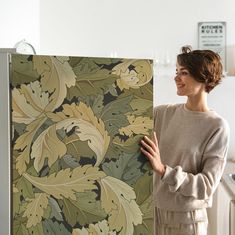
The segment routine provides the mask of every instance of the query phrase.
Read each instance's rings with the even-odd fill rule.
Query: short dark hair
[[[205,84],[205,89],[208,94],[215,86],[216,86],[221,82],[223,70],[223,66],[222,65],[220,56],[216,53],[210,50],[192,50],[191,46],[185,46],[181,48],[182,53],[177,55],[177,61],[179,65],[185,67],[196,81],[200,82]]]

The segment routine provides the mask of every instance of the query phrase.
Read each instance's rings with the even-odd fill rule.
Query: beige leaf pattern
[[[110,229],[108,225],[107,220],[102,220],[104,221],[101,221],[95,224],[90,224],[89,227],[89,232],[93,235],[101,235],[105,234],[110,235],[116,235],[116,231],[110,231]]]
[[[113,68],[112,74],[118,75],[121,79],[117,79],[117,84],[121,90],[126,89],[131,89],[129,88],[137,89],[142,86],[146,85],[152,78],[152,67],[149,61],[143,60],[123,60],[123,62],[117,65]],[[130,69],[130,65],[134,66],[134,69]]]
[[[102,207],[105,211],[105,212],[109,214],[108,221],[110,229],[118,231],[120,235],[133,234],[134,229],[134,225],[142,224],[142,213],[140,209],[135,200],[136,196],[134,190],[128,185],[124,182],[110,176],[102,178],[99,182],[101,189],[101,203]]]
[[[13,118],[13,122],[29,124],[36,119],[43,113],[45,108],[48,104],[49,102],[48,93],[42,92],[40,85],[38,81],[36,81],[26,85],[21,85],[20,89],[15,88],[13,89],[12,94],[12,107],[13,111],[12,114]]]
[[[101,119],[98,120],[95,116],[91,108],[80,102],[79,105],[72,104],[63,106],[63,111],[55,114],[50,112],[46,115],[52,120],[57,122],[41,133],[35,141],[32,146],[31,158],[34,159],[34,166],[38,173],[42,168],[47,157],[48,161],[48,164],[50,168],[54,162],[65,154],[67,150],[66,144],[57,137],[56,130],[63,129],[68,133],[72,128],[76,127],[75,133],[79,138],[80,140],[85,141],[89,140],[88,145],[96,154],[96,162],[95,166],[98,166],[102,161],[108,148],[110,142],[110,138]]]
[[[103,153],[103,147],[105,144],[103,136],[101,134],[96,127],[89,122],[82,119],[70,118],[72,119],[67,119],[57,124],[57,129],[62,129],[59,127],[63,127],[68,133],[73,127],[77,127],[76,128],[75,134],[79,137],[80,140],[84,141],[89,140],[88,145],[96,154],[98,163],[95,165],[98,165],[103,158],[104,154]]]
[[[66,146],[62,141],[58,139],[56,132],[56,125],[52,125],[40,134],[32,146],[31,157],[33,160],[35,157],[34,163],[34,167],[38,173],[41,170],[44,164],[45,159],[47,158],[49,167],[51,167],[54,162],[65,154],[67,150]]]
[[[47,194],[43,193],[35,193],[35,198],[26,199],[29,201],[29,202],[23,215],[23,217],[27,217],[28,221],[27,222],[26,227],[29,228],[36,225],[41,222],[44,213],[44,209],[48,206],[48,198]]]
[[[129,137],[134,135],[132,134],[140,134],[147,135],[149,134],[149,130],[152,130],[153,126],[153,120],[148,117],[141,117],[143,116],[136,117],[133,115],[128,115],[127,117],[130,124],[131,125],[125,126],[127,127],[122,127],[119,131],[120,134],[123,135],[129,136]]]
[[[28,165],[30,160],[29,155],[30,147],[26,147],[24,151],[16,158],[16,170],[18,171],[19,175],[22,175],[24,171],[25,172],[27,169],[27,163]]]
[[[14,88],[12,92],[12,107],[13,111],[12,114],[13,122],[19,123],[23,123],[28,124],[32,122],[39,114],[40,116],[40,112],[37,112],[39,111],[33,109],[33,107],[29,104],[28,104],[24,95],[20,93],[19,89]]]
[[[91,108],[82,102],[81,101],[78,105],[74,104],[69,105],[67,104],[63,105],[63,111],[55,114],[49,112],[48,115],[53,121],[57,122],[56,129],[60,129],[64,128],[68,133],[72,128],[76,127],[75,133],[79,138],[80,140],[84,141],[89,140],[88,144],[91,149],[96,153],[96,162],[95,166],[99,166],[103,159],[106,153],[109,146],[110,141],[110,137],[107,132],[104,124],[102,120],[97,118],[94,114]]]
[[[17,187],[16,187],[14,183],[12,187],[13,187],[13,193],[18,193],[19,191]]]
[[[28,103],[36,110],[40,112],[40,113],[44,111],[45,107],[48,105],[49,101],[49,93],[47,92],[43,92],[40,84],[39,81],[34,81],[36,82],[31,82],[31,83],[27,85],[23,84],[21,86],[21,92],[25,97]]]
[[[87,228],[77,229],[73,229],[72,235],[104,235],[102,234],[109,235],[115,235],[117,234],[116,231],[110,231],[109,228],[107,220],[103,220],[95,224],[89,224],[89,227]]]
[[[76,127],[76,134],[78,135],[81,140],[86,141],[84,140],[89,140],[88,146],[96,153],[96,157],[97,157],[95,166],[99,166],[99,165],[102,161],[106,153],[109,146],[110,141],[110,137],[107,132],[105,128],[104,122],[96,117],[93,112],[92,109],[85,104],[81,102],[80,101],[79,105],[72,104],[71,106],[65,105],[64,108],[64,114],[69,115],[80,118],[83,120],[82,125]]]
[[[15,143],[14,148],[15,150],[19,150],[21,151],[19,155],[16,159],[16,168],[19,174],[22,175],[22,173],[26,171],[27,167],[28,162],[29,164],[30,158],[30,150],[31,146],[34,136],[39,128],[44,123],[46,119],[45,116],[42,116],[40,117],[29,124],[26,129],[25,133],[18,137],[18,138]]]
[[[43,91],[47,91],[51,93],[50,102],[47,106],[45,110],[48,111],[52,111],[60,106],[63,102],[66,96],[67,92],[67,87],[75,86],[76,76],[68,62],[69,58],[67,57],[37,56],[33,57],[34,68],[41,76],[41,83]]]
[[[88,229],[87,229],[83,227],[82,229],[73,229],[72,234],[73,235],[94,235],[90,233],[89,233]]]
[[[27,173],[24,173],[23,176],[36,187],[46,193],[53,196],[58,199],[69,198],[76,200],[75,192],[83,192],[89,190],[95,189],[98,187],[94,183],[95,181],[105,177],[105,174],[96,167],[90,165],[86,165],[81,167],[78,167],[71,171],[69,168],[60,171],[56,174],[54,173],[48,176],[44,177],[36,177],[32,176]]]

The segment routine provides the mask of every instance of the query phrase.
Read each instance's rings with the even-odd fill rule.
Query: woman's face
[[[205,92],[205,84],[200,82],[196,81],[185,67],[181,66],[177,63],[176,66],[176,72],[175,81],[177,89],[177,95],[182,96],[195,96],[199,95],[203,92]]]

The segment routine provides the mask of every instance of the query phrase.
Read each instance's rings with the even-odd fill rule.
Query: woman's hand
[[[151,164],[154,171],[155,171],[162,176],[164,175],[165,171],[165,166],[161,161],[159,149],[158,144],[158,142],[155,131],[153,134],[153,140],[152,140],[146,136],[141,140],[142,147],[140,148],[142,152],[149,160]]]

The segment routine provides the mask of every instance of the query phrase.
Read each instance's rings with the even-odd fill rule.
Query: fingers
[[[153,151],[152,146],[148,145],[144,140],[141,140],[141,143],[144,148],[152,155],[154,155],[154,149]]]
[[[153,133],[153,138],[156,145],[158,148],[158,142],[155,130]]]
[[[140,149],[143,154],[147,157],[149,158],[150,161],[153,157],[151,154],[142,147]]]
[[[144,136],[144,139],[146,143],[147,141],[148,145],[150,145],[153,150],[156,151],[157,149],[157,144],[156,146],[155,141],[153,141],[149,138],[146,136]]]

